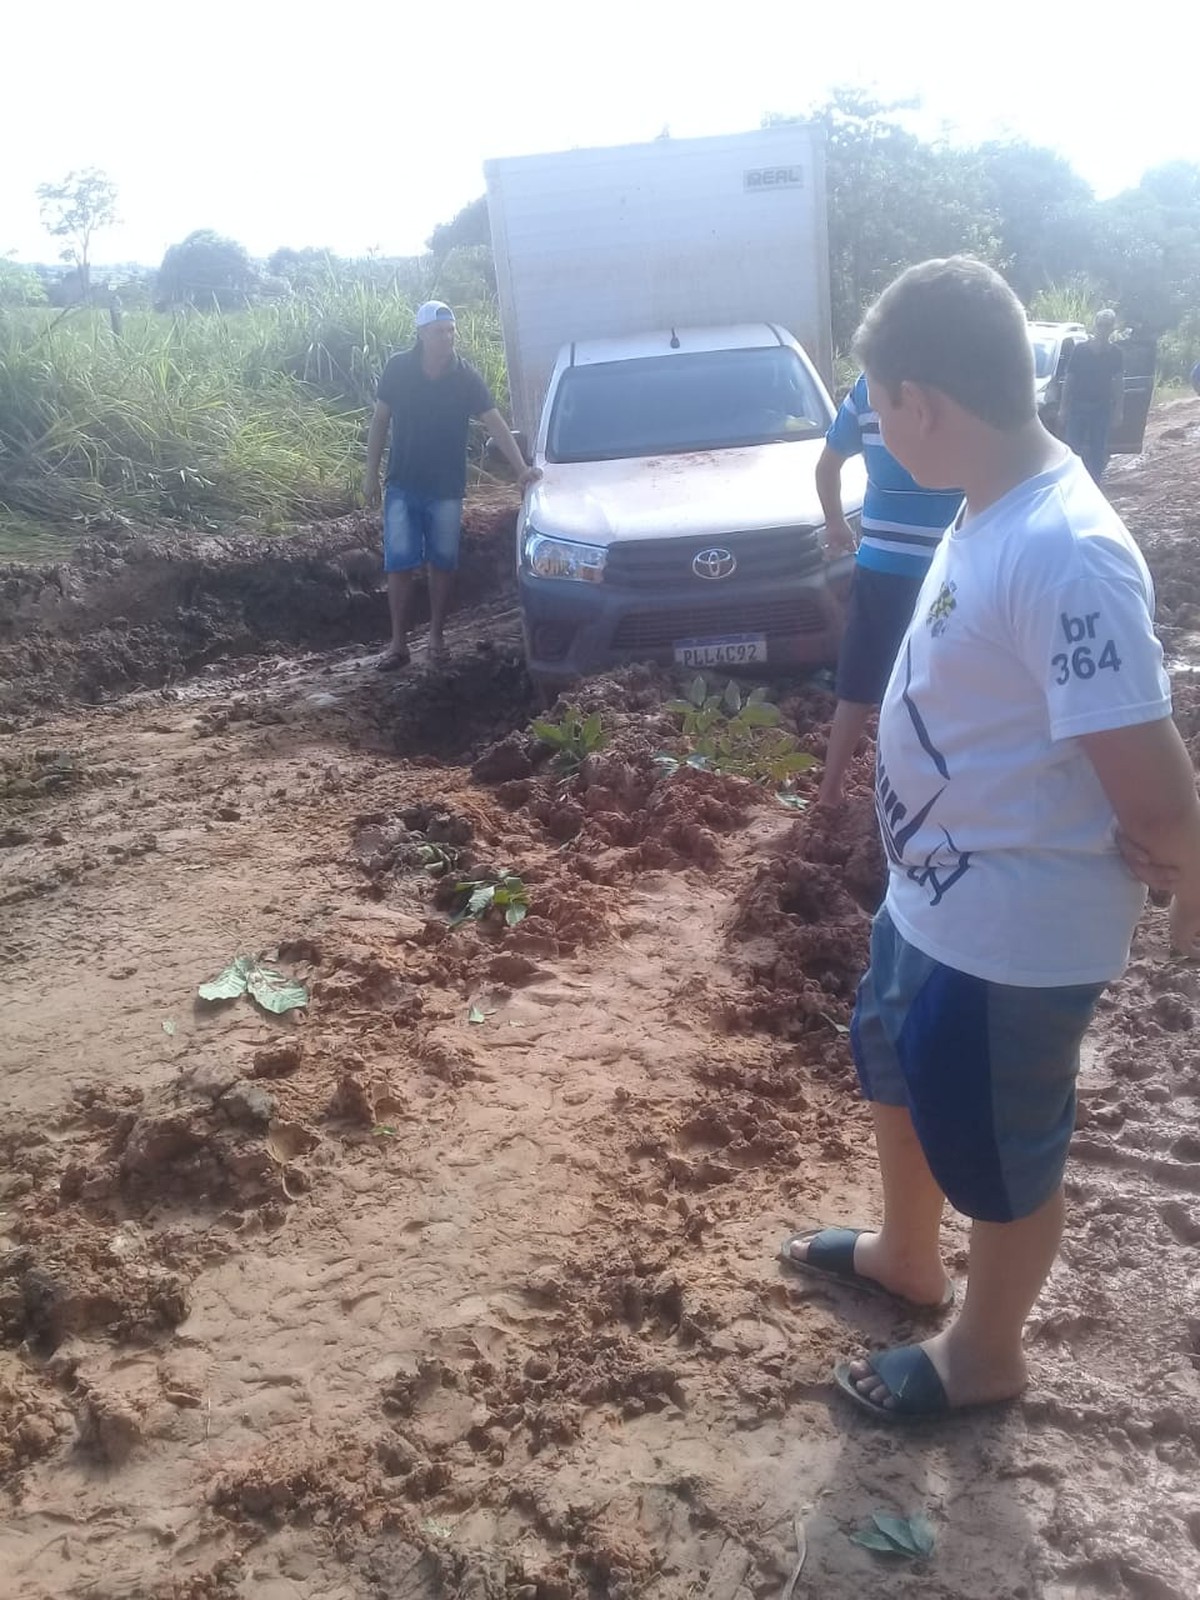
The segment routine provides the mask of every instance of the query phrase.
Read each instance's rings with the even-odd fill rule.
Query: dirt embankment
[[[282,535],[183,536],[129,531],[80,544],[69,560],[46,566],[0,566],[0,716],[18,717],[75,702],[93,703],[134,688],[153,688],[179,679],[216,660],[261,656],[290,649],[326,650],[349,644],[384,640],[389,626],[381,568],[378,515],[358,513],[331,523]],[[511,492],[472,501],[465,516],[459,603],[469,607],[511,589],[516,505]],[[425,599],[421,591],[415,621],[423,620]]]
[[[457,619],[452,666],[382,679],[349,654],[244,667],[226,681],[59,715],[10,735],[0,807],[0,941],[3,945],[0,1221],[0,1597],[149,1600],[604,1600],[776,1600],[808,1546],[795,1599],[1192,1600],[1200,1558],[1200,988],[1191,967],[1167,961],[1162,914],[1146,917],[1128,976],[1105,1000],[1082,1073],[1064,1251],[1029,1328],[1033,1386],[1015,1405],[910,1435],[879,1429],[842,1407],[828,1380],[832,1360],[915,1332],[903,1311],[788,1277],[772,1258],[786,1228],[878,1215],[868,1118],[855,1093],[845,1028],[881,878],[864,748],[840,816],[790,812],[757,785],[687,770],[667,779],[654,757],[676,737],[664,674],[636,669],[587,685],[579,704],[600,713],[609,743],[569,772],[527,733],[532,707],[505,618],[475,610]],[[1113,490],[1155,567],[1171,653],[1192,651],[1200,404],[1164,418],[1145,461],[1114,473]],[[237,951],[271,954],[311,990],[307,1009],[276,1019],[242,1000],[206,1007],[194,991]],[[924,1512],[934,1526],[933,1558],[895,1567],[850,1540],[875,1514]],[[520,875],[528,914],[451,924],[457,883]],[[829,697],[807,692],[781,697],[799,739],[821,755]],[[1200,693],[1183,673],[1176,688],[1181,727],[1198,754]],[[944,1256],[961,1278],[967,1236],[948,1216]]]

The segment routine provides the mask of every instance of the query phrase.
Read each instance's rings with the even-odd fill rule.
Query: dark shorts
[[[836,698],[875,707],[882,699],[924,577],[893,574],[856,564],[854,571],[845,629],[839,652],[836,677]]]
[[[1104,984],[1038,988],[1008,986],[973,977],[936,962],[902,938],[884,908],[877,915],[872,932],[870,967],[860,986],[850,1033],[862,1092],[873,1103],[907,1107],[933,1175],[951,1203],[968,1217],[991,1222],[1008,1222],[1034,1213],[1060,1185],[1075,1120],[1075,1090],[1080,1044]]]
[[[445,572],[454,572],[458,566],[463,504],[462,499],[438,498],[416,494],[394,485],[388,485],[385,493],[383,515],[384,569],[388,572],[409,572],[426,565]]]

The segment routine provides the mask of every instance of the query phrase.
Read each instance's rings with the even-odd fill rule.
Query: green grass
[[[1051,284],[1036,294],[1029,307],[1029,314],[1032,319],[1051,322],[1077,322],[1090,326],[1095,314],[1106,305],[1101,288],[1088,277],[1081,275],[1060,283]]]
[[[139,522],[218,526],[246,517],[269,527],[343,511],[352,505],[361,475],[365,432],[376,380],[388,355],[412,342],[413,311],[407,298],[363,283],[323,291],[230,315],[137,313],[126,316],[120,340],[113,336],[106,313],[0,312],[0,548],[23,553],[36,539],[78,531],[92,518],[122,515]],[[485,306],[460,312],[460,350],[481,369],[502,406],[506,404],[502,346],[495,308]]]

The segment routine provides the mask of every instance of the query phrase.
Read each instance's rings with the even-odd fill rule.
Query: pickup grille
[[[788,527],[717,535],[707,538],[683,537],[649,540],[618,541],[609,547],[604,582],[615,587],[660,589],[668,587],[677,594],[683,586],[714,592],[719,588],[726,593],[744,583],[784,581],[819,569],[823,560],[816,528]],[[726,578],[716,581],[697,576],[692,567],[693,558],[705,549],[723,549],[735,556],[737,569]]]
[[[695,605],[673,610],[632,612],[621,618],[612,640],[612,648],[626,651],[668,649],[681,640],[745,633],[780,634],[821,633],[831,624],[821,603],[809,595],[802,594],[784,599],[768,599],[739,602],[731,595],[728,603],[704,606]]]

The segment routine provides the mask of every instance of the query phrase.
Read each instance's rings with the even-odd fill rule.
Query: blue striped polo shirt
[[[861,374],[842,404],[825,438],[830,448],[842,456],[863,455],[868,479],[862,518],[862,535],[857,554],[858,565],[889,573],[923,576],[943,533],[954,520],[963,498],[961,491],[934,491],[923,489],[887,450],[882,442],[877,414],[870,408],[866,376]]]

